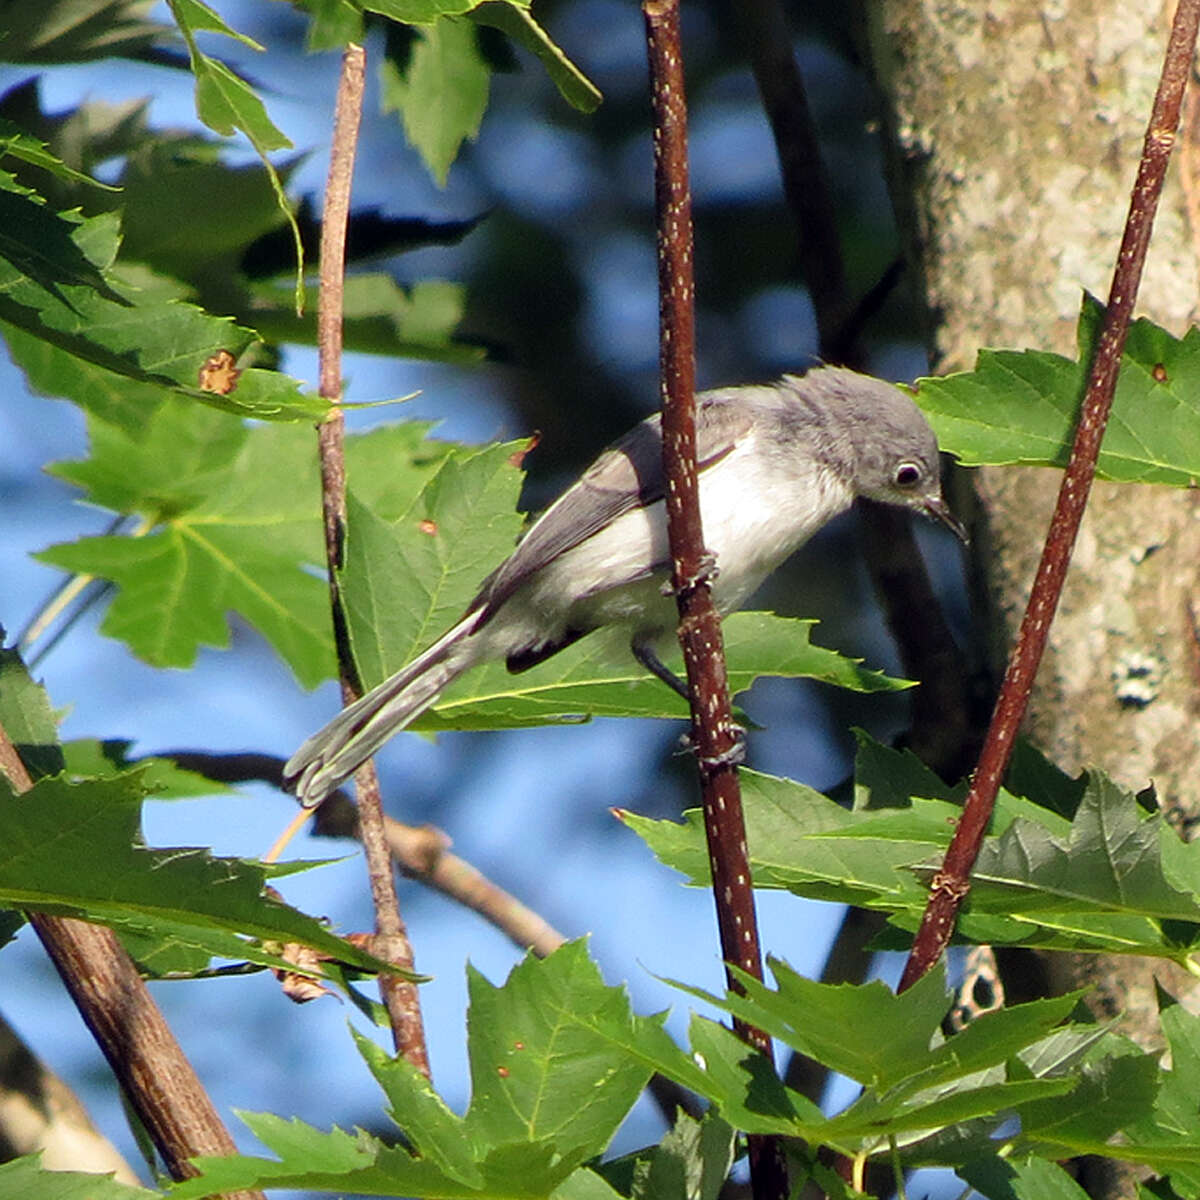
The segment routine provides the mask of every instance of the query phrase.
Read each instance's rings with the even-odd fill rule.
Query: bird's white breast
[[[700,474],[701,516],[706,547],[715,555],[718,571],[712,588],[719,609],[731,612],[743,603],[764,578],[826,522],[851,504],[853,492],[830,471],[805,456],[757,453],[749,437]],[[644,627],[674,624],[674,601],[659,594],[665,571],[645,579],[646,564],[667,564],[670,560],[664,501],[631,510],[564,554],[560,562],[534,583],[530,598],[543,613],[554,602],[549,593],[575,595],[572,612],[586,623],[621,623]],[[612,588],[615,579],[637,580]]]
[[[756,450],[753,438],[746,439],[731,453],[701,473],[701,513],[706,546],[716,557],[719,574],[714,585],[714,598],[723,612],[738,608],[767,576],[830,519],[848,507],[853,498],[852,490],[831,471],[803,455],[764,454]]]

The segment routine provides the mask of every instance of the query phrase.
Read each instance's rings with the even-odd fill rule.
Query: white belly
[[[752,454],[749,441],[700,474],[701,517],[706,545],[716,558],[717,575],[713,585],[714,600],[723,613],[737,609],[767,576],[827,521],[849,506],[853,494],[829,471],[807,463],[804,474],[775,455]],[[587,629],[614,622],[643,630],[672,628],[677,618],[674,599],[660,594],[671,564],[663,500],[648,507],[628,511],[607,527],[565,553],[556,566],[546,568],[523,589],[531,606],[545,613],[561,607],[565,594],[576,598],[563,616],[565,625]],[[645,576],[649,564],[656,567],[652,576]]]

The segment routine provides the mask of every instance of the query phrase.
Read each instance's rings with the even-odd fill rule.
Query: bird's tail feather
[[[307,809],[317,805],[374,754],[392,735],[408,725],[436,700],[445,687],[473,664],[476,658],[463,644],[479,624],[481,613],[475,610],[409,664],[343,710],[302,744],[283,768],[284,784]]]

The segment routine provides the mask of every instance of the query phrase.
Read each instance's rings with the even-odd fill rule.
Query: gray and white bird
[[[528,669],[601,626],[616,625],[628,629],[632,652],[641,664],[678,690],[684,686],[657,660],[654,645],[678,624],[675,601],[664,589],[671,567],[665,512],[660,419],[655,414],[602,453],[578,480],[533,523],[512,554],[486,579],[461,620],[409,664],[346,708],[302,745],[284,767],[285,784],[307,808],[316,806],[386,742],[428,708],[454,679],[478,663],[502,658],[513,673]],[[941,495],[938,449],[932,429],[909,396],[892,384],[839,367],[817,367],[801,377],[786,375],[775,384],[724,388],[698,394],[696,424],[700,503],[705,545],[715,558],[714,601],[723,614],[738,609],[766,576],[859,495],[936,517],[963,538],[964,531]]]

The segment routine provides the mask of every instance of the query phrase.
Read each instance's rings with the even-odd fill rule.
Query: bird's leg
[[[649,638],[636,634],[631,642],[631,650],[636,660],[653,675],[672,689],[686,701],[690,701],[690,693],[686,681],[682,680],[659,659]]]
[[[635,636],[631,642],[631,650],[635,658],[643,667],[690,703],[690,693],[687,683],[670,670],[658,657],[649,638]],[[731,730],[734,740],[729,749],[719,756],[703,758],[702,765],[711,768],[730,764],[739,765],[744,762],[746,754],[746,732],[740,725],[734,724]],[[696,751],[693,739],[689,734],[683,734],[679,740],[680,752]]]

